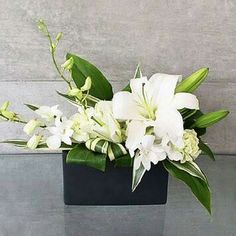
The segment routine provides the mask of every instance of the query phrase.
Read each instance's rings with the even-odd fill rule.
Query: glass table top
[[[133,235],[188,236],[223,236],[236,236],[236,156],[222,155],[216,157],[217,161],[213,162],[203,155],[198,162],[201,167],[208,177],[213,196],[213,214],[211,218],[205,209],[198,203],[184,184],[170,177],[168,191],[168,201],[166,205],[134,206],[65,206],[63,202],[62,177],[62,163],[60,154],[31,154],[22,155],[0,155],[0,236],[11,235],[23,236],[40,235],[47,236],[76,235],[88,236],[99,235],[103,236],[110,235]]]

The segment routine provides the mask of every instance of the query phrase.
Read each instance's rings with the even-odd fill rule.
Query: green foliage
[[[132,192],[134,192],[138,185],[141,181],[142,178],[145,173],[146,170],[145,169],[142,163],[141,163],[139,168],[136,171],[133,166],[132,184]]]
[[[199,140],[199,146],[198,144],[200,151],[201,149],[203,153],[207,155],[214,161],[215,161],[215,158],[213,153],[209,146],[206,144],[200,139]]]
[[[218,122],[224,118],[229,114],[229,111],[225,110],[220,110],[218,111],[212,112],[202,115],[196,119],[194,123],[190,126],[193,128],[206,128]]]
[[[26,106],[33,111],[38,110],[40,108],[38,106],[30,104],[25,104],[25,106]]]
[[[176,165],[176,163],[169,160],[164,160],[166,161],[163,161],[164,166],[169,173],[174,177],[182,181],[188,186],[189,186],[193,194],[208,211],[211,215],[211,194],[208,183],[205,176],[201,171],[199,172],[200,169],[192,166],[189,162],[182,169],[182,164]]]
[[[209,70],[209,68],[201,68],[185,79],[177,85],[175,92],[177,93],[182,92],[186,92],[191,93],[196,90],[205,79],[207,77]]]
[[[125,167],[129,168],[132,167],[133,161],[133,160],[128,153],[127,155],[125,155],[121,157],[115,159],[114,162],[115,163],[114,166],[119,168],[120,167]]]
[[[139,63],[136,68],[135,73],[133,78],[135,79],[143,77],[142,76],[142,74],[141,69]],[[121,91],[126,91],[131,92],[130,84],[129,84]]]
[[[105,171],[106,163],[106,154],[97,153],[90,150],[85,147],[85,145],[81,144],[77,145],[77,146],[70,150],[67,156],[66,162],[69,163],[73,163],[87,166],[92,167],[104,172]]]
[[[105,77],[100,70],[93,65],[89,62],[75,55],[68,53],[66,57],[68,61],[68,59],[73,58],[73,65],[71,70],[71,74],[74,81],[77,87],[80,88],[84,85],[87,78],[88,77],[92,78],[91,79],[92,83],[91,87],[89,91],[90,95],[91,95],[103,100],[111,100],[113,96],[112,87],[108,80]]]

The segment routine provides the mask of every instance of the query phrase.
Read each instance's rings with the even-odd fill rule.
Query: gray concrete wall
[[[62,99],[57,97],[54,90],[62,90],[66,87],[56,74],[50,60],[46,39],[38,31],[35,23],[38,18],[45,19],[51,31],[56,33],[62,31],[64,35],[58,55],[62,63],[64,54],[69,51],[79,54],[93,62],[101,68],[112,83],[116,91],[124,86],[133,75],[137,62],[141,63],[144,73],[150,75],[155,72],[161,72],[181,74],[185,76],[197,69],[204,66],[210,67],[210,72],[208,80],[198,91],[202,109],[208,111],[224,108],[231,110],[231,115],[226,120],[210,129],[208,134],[205,138],[217,153],[236,153],[235,137],[236,129],[236,33],[236,6],[234,0],[196,0],[192,1],[182,0],[141,0],[128,1],[122,0],[50,0],[0,0],[0,102],[8,99],[12,101],[14,109],[27,116],[29,114],[22,104],[26,102],[41,104],[61,104],[66,109],[72,111]],[[1,122],[0,127],[0,140],[7,138],[22,137],[21,128]],[[0,145],[0,153],[23,152],[12,147]]]

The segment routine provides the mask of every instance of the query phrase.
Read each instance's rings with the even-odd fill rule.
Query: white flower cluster
[[[49,149],[55,150],[61,147],[62,143],[66,144],[70,146],[73,143],[84,143],[91,138],[101,138],[111,142],[120,143],[124,141],[122,137],[122,131],[119,123],[114,117],[112,113],[112,101],[100,101],[94,107],[84,108],[82,105],[78,107],[78,112],[73,115],[68,119],[66,118],[60,110],[58,110],[58,105],[51,107],[46,106],[42,106],[34,112],[40,117],[38,119],[34,119],[29,121],[24,127],[24,132],[29,135],[33,135],[28,142],[27,146],[31,149],[35,149],[41,143],[47,142],[46,143]]]
[[[151,163],[156,164],[168,157],[171,160],[184,162],[187,161],[191,161],[197,157],[199,153],[198,143],[198,139],[194,131],[184,131],[183,120],[179,110],[184,108],[193,109],[199,109],[199,104],[197,98],[193,95],[189,93],[175,93],[177,82],[183,78],[177,75],[159,74],[154,74],[149,80],[145,77],[137,79],[132,79],[130,82],[131,92],[122,91],[115,94],[113,100],[113,111],[116,119],[127,122],[127,128],[126,133],[127,137],[126,142],[126,146],[130,153],[131,157],[135,157],[134,162],[134,168],[138,169],[142,163],[143,167],[148,171],[151,167]]]
[[[57,106],[50,107],[42,106],[34,112],[39,115],[40,119],[31,120],[25,125],[24,130],[28,135],[34,134],[28,142],[28,147],[32,149],[36,148],[40,143],[45,142],[50,149],[59,149],[64,144],[71,146],[74,143],[84,143],[90,139],[99,138],[115,143],[124,143],[131,157],[134,158],[134,168],[137,169],[142,165],[148,171],[151,167],[151,163],[156,164],[168,157],[171,160],[184,162],[189,161],[193,161],[200,153],[198,146],[198,139],[194,130],[184,130],[182,117],[179,110],[184,108],[193,109],[199,109],[198,99],[190,93],[175,93],[177,82],[181,80],[181,76],[162,74],[154,74],[149,80],[145,77],[130,80],[131,92],[123,91],[115,94],[112,101],[100,101],[96,103],[94,107],[79,105],[78,112],[68,119],[62,113]],[[80,97],[81,90],[75,89],[71,89],[69,95]],[[89,89],[92,83],[86,83],[85,90]]]

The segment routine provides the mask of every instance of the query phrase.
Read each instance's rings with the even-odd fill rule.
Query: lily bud
[[[73,67],[74,60],[72,56],[71,58],[70,58],[63,64],[60,66],[66,70],[69,70],[67,71],[71,70],[72,66]]]
[[[77,88],[72,88],[74,89],[70,89],[68,93],[69,96],[77,97],[78,99],[82,99],[82,91]]]
[[[219,111],[208,113],[201,116],[196,120],[192,126],[192,128],[196,127],[197,128],[206,128],[218,122],[224,118],[229,114],[229,111],[225,110],[219,110]]]
[[[5,101],[1,107],[0,110],[3,111],[7,110],[10,104],[10,102],[9,101]]]
[[[204,81],[208,74],[209,70],[209,68],[201,68],[185,79],[177,85],[175,92],[177,93],[182,92],[186,92],[191,93],[198,88],[203,81]]]
[[[27,143],[27,146],[28,148],[34,150],[32,149],[36,149],[41,140],[41,137],[43,136],[39,135],[33,135],[29,140]]]
[[[57,34],[56,39],[57,41],[61,41],[60,40],[63,34],[61,33],[63,32],[61,32]]]
[[[81,88],[80,87],[81,91],[86,91],[90,89],[92,84],[91,78],[89,77],[87,77],[85,82],[83,86]]]
[[[36,128],[40,127],[41,123],[40,121],[33,119],[35,120],[31,120],[24,126],[23,131],[27,134],[29,135],[33,133],[36,129]]]

